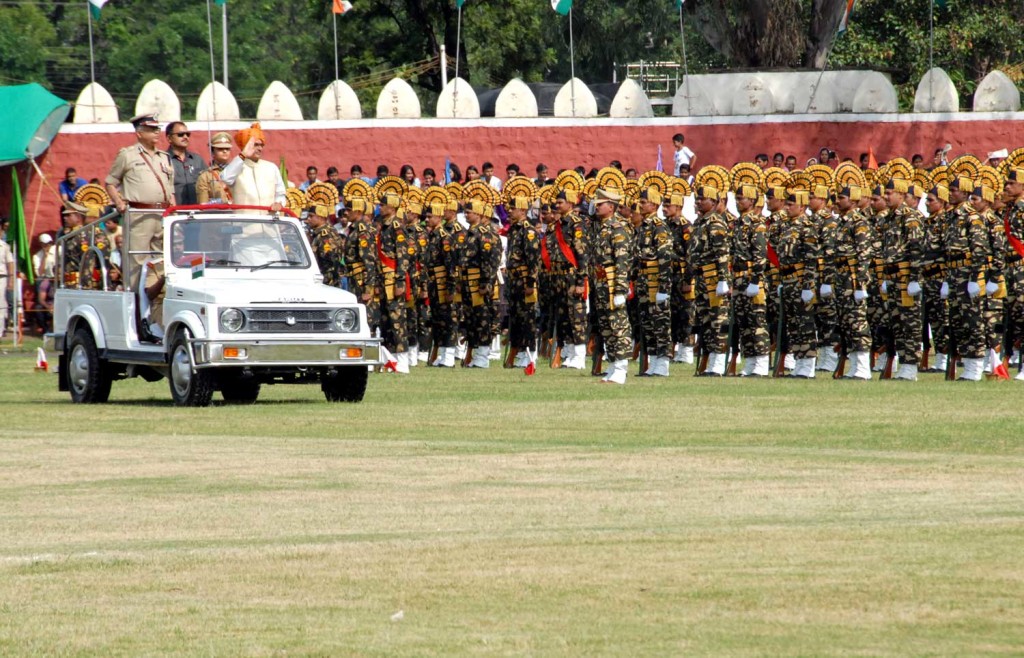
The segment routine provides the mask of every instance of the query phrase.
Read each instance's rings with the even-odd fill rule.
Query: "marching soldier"
[[[1007,171],[1004,189],[1004,199],[1006,203],[1003,218],[1003,226],[1007,243],[1005,263],[1005,274],[1007,289],[1007,295],[1005,311],[1005,330],[1014,343],[1020,344],[1024,337],[1024,169],[1012,168]],[[1024,368],[1014,378],[1018,381],[1024,381]]]
[[[675,347],[673,362],[692,364],[694,356],[692,343],[694,302],[695,297],[692,278],[688,278],[687,255],[691,238],[691,224],[682,214],[684,196],[674,192],[666,198],[663,206],[666,225],[673,244],[671,308],[671,323],[672,341]]]
[[[815,326],[813,317],[820,247],[818,231],[813,219],[806,214],[809,197],[808,190],[794,189],[787,192],[786,219],[773,226],[774,249],[779,259],[782,290],[781,303],[788,349],[784,350],[796,358],[792,377],[811,379],[815,377],[816,345]]]
[[[407,250],[410,261],[409,272],[412,294],[407,303],[407,312],[409,331],[409,364],[414,367],[422,360],[426,360],[430,350],[431,327],[429,298],[422,259],[427,246],[427,231],[420,223],[423,208],[421,200],[410,200],[406,203],[404,222],[408,245]]]
[[[979,181],[969,200],[971,205],[985,221],[988,234],[989,248],[989,256],[985,272],[984,309],[984,317],[986,336],[986,349],[984,369],[985,373],[991,373],[996,366],[1003,339],[1003,306],[1006,295],[1005,275],[1006,235],[1003,223],[992,209],[995,199],[995,192],[992,187]]]
[[[688,276],[695,280],[695,324],[698,335],[702,361],[707,356],[706,366],[700,376],[724,376],[727,356],[730,281],[729,266],[730,261],[729,226],[726,218],[715,210],[720,206],[720,190],[704,185],[696,188],[696,204],[700,214],[693,227],[687,264],[689,268]]]
[[[344,274],[348,277],[350,290],[366,308],[368,325],[372,334],[380,330],[380,295],[381,281],[376,246],[376,230],[372,223],[365,220],[364,216],[370,205],[362,198],[352,198],[347,201],[345,220],[347,227],[347,236],[344,253]]]
[[[924,280],[923,303],[925,307],[925,322],[923,333],[930,336],[932,345],[935,351],[935,360],[925,372],[945,373],[948,363],[947,358],[949,346],[948,301],[941,296],[942,285],[945,279],[943,269],[943,242],[950,198],[949,189],[943,185],[936,185],[926,194],[926,207],[929,214],[926,221],[926,246],[924,258],[922,262],[922,276]]]
[[[885,233],[890,216],[885,190],[879,185],[872,188],[870,205],[872,214],[869,220],[872,226],[872,260],[873,270],[872,283],[869,287],[868,322],[873,331],[872,349],[874,353],[881,352],[881,358],[876,361],[872,370],[882,372],[886,367],[889,356],[886,350],[892,330],[891,325],[891,304],[889,295],[881,288],[886,278],[882,246],[882,237]]]
[[[450,275],[458,270],[459,249],[455,238],[444,225],[446,203],[434,203],[426,206],[427,236],[427,244],[423,257],[423,267],[426,274],[427,291],[431,307],[430,322],[432,342],[437,352],[437,358],[429,365],[453,368],[455,359],[455,349],[458,339],[458,327],[453,302],[456,291],[456,279]]]
[[[468,368],[488,368],[496,311],[494,294],[497,290],[497,278],[501,257],[501,241],[489,222],[493,209],[481,200],[473,199],[468,202],[465,208],[465,218],[470,227],[466,233],[463,256],[465,280],[464,297],[469,302],[465,309],[465,327],[467,344],[472,353],[467,352]]]
[[[311,245],[325,284],[330,286],[341,287],[342,271],[342,260],[344,252],[344,245],[341,237],[328,222],[328,216],[333,209],[318,204],[306,214],[305,219],[309,232]]]
[[[376,249],[380,265],[383,293],[381,300],[381,334],[385,348],[394,353],[396,361],[396,372],[407,374],[409,370],[407,302],[412,293],[409,283],[409,247],[405,231],[397,214],[402,198],[396,193],[388,191],[380,197],[379,221],[376,236]]]
[[[827,275],[835,258],[835,245],[838,223],[829,205],[831,201],[831,189],[823,185],[815,185],[811,192],[809,206],[818,229],[821,258],[819,265],[819,278],[821,282],[814,316],[818,341],[818,351],[820,355],[816,364],[816,370],[831,372],[835,370],[838,364],[838,356],[835,351],[837,311],[833,287],[829,282],[833,277]]]
[[[767,297],[766,315],[769,328],[777,334],[776,328],[779,321],[780,308],[778,291],[781,284],[779,269],[779,260],[773,245],[775,241],[772,237],[777,228],[787,217],[785,210],[787,195],[786,188],[779,186],[770,186],[765,190],[766,206],[769,214],[766,220],[767,237],[766,254],[768,261],[768,267],[765,278]],[[785,367],[790,368],[796,363],[786,363]],[[790,354],[786,359],[792,362],[793,358]]]
[[[510,358],[505,362],[505,367],[525,367],[530,361],[527,350],[534,351],[537,343],[538,281],[540,266],[540,239],[527,214],[536,196],[536,187],[532,180],[519,175],[508,180],[504,185],[505,205],[510,221],[507,233],[506,271],[507,275],[506,292],[508,303]]]
[[[872,240],[870,223],[857,207],[862,195],[862,189],[854,184],[839,188],[835,203],[839,213],[832,249],[832,265],[826,270],[831,277],[822,284],[831,286],[834,294],[837,317],[836,329],[845,354],[849,361],[849,372],[844,376],[849,379],[871,380],[870,362],[871,334],[867,319],[868,286],[871,279],[871,244]]]
[[[605,383],[626,384],[628,361],[631,344],[629,321],[627,316],[626,303],[629,290],[629,270],[632,265],[632,236],[624,219],[615,211],[621,197],[617,192],[599,188],[594,199],[595,217],[599,224],[599,229],[593,245],[592,256],[594,298],[596,305],[597,323],[609,363],[608,372],[601,381]]]
[[[988,256],[989,244],[987,227],[984,219],[970,203],[965,202],[956,207],[947,217],[944,235],[946,281],[941,290],[941,295],[949,299],[950,329],[956,345],[956,353],[949,353],[949,359],[963,357],[964,369],[959,379],[967,381],[980,381],[983,375],[986,339],[984,320],[984,299],[979,281],[983,279]],[[962,198],[965,191],[972,189],[973,183],[970,179],[958,178],[951,183],[959,193],[956,198]]]
[[[654,186],[640,192],[640,221],[635,234],[635,294],[638,301],[639,319],[639,332],[648,361],[648,369],[640,374],[644,376],[669,376],[669,363],[673,348],[671,322],[672,267],[674,252],[672,237],[666,224],[658,215],[657,211],[662,201],[661,195]]]
[[[767,377],[769,373],[769,359],[770,339],[767,322],[766,272],[768,263],[767,254],[767,228],[763,217],[755,205],[761,193],[755,185],[743,184],[736,190],[736,205],[741,214],[735,223],[731,246],[731,255],[733,279],[734,331],[739,332],[739,344],[745,364],[741,376]]]
[[[920,342],[922,334],[920,269],[925,243],[924,225],[920,213],[907,205],[906,200],[910,184],[906,180],[892,178],[886,186],[886,197],[890,213],[882,238],[882,249],[886,277],[880,289],[892,299],[890,318],[895,350],[899,360],[899,367],[895,379],[916,382],[918,364],[920,357]]]
[[[553,211],[554,218],[544,239],[543,246],[551,264],[551,295],[558,335],[566,347],[567,355],[561,367],[582,370],[585,366],[588,328],[587,308],[589,256],[586,235],[586,223],[576,210],[578,199],[576,191],[566,189],[559,192],[554,202]]]

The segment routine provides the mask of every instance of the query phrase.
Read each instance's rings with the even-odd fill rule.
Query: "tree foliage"
[[[354,0],[354,10],[337,17],[339,76],[355,88],[365,108],[372,108],[384,83],[400,74],[415,86],[429,114],[442,82],[436,61],[444,44],[451,74],[459,51],[459,75],[478,88],[498,87],[517,76],[529,82],[564,82],[570,76],[570,20],[552,12],[547,0],[466,0],[460,25],[454,0]],[[688,61],[691,72],[743,69],[821,68],[827,60],[830,68],[871,68],[890,72],[905,103],[928,66],[929,0],[859,0],[847,34],[834,38],[847,0],[688,0],[684,6]],[[111,92],[124,113],[130,113],[142,84],[153,78],[164,79],[179,93],[186,117],[193,112],[196,99],[211,77],[206,3],[193,0],[111,0],[94,26],[97,80]],[[269,0],[228,0],[230,84],[245,116],[253,116],[262,93],[272,80],[282,80],[297,96],[307,116],[314,116],[319,95],[335,76],[331,0],[300,0],[283,4]],[[6,82],[41,81],[64,98],[73,99],[89,80],[86,0],[74,5],[52,0],[30,0],[0,8],[0,74]],[[681,62],[680,19],[673,0],[578,0],[571,16],[576,75],[588,83],[610,82],[616,67],[641,60]],[[1019,82],[1024,78],[1024,31],[1009,28],[1020,25],[1019,5],[1005,0],[949,0],[935,10],[935,64],[949,71],[966,105],[984,74],[999,67]],[[215,78],[221,80],[221,23],[219,6],[211,6]]]

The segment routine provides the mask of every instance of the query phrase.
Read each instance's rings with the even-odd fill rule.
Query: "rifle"
[[[560,368],[562,364],[562,355],[559,347],[558,324],[557,313],[552,312],[552,318],[549,344],[550,368],[555,369]]]
[[[736,370],[738,355],[738,336],[735,331],[735,301],[730,298],[729,319],[727,341],[727,350],[731,350],[731,354],[730,359],[725,371],[724,376],[736,376]]]
[[[836,369],[833,374],[833,379],[840,379],[844,377],[846,365],[848,360],[848,349],[845,338],[846,337],[840,336],[840,342],[838,345],[839,359]]]
[[[512,347],[510,346],[503,364],[503,368],[510,369],[514,367],[515,359],[519,352],[519,348]]]
[[[639,369],[638,375],[643,377],[649,366],[649,357],[646,350],[646,345],[642,329],[641,327],[640,332],[640,339],[637,344],[637,348],[639,351],[639,357],[638,361]]]
[[[473,352],[473,347],[470,345],[468,345],[468,339],[467,341],[467,347],[465,357],[462,363],[462,367],[469,367],[472,360]]]
[[[895,333],[890,326],[886,331],[886,351],[887,359],[885,367],[880,376],[880,380],[892,380],[893,368],[896,355],[895,338]]]
[[[957,377],[958,346],[956,342],[956,326],[953,322],[952,311],[952,303],[947,304],[947,316],[949,331],[949,342],[947,360],[948,358],[945,376],[945,381],[955,381]],[[954,290],[950,290],[950,295],[956,294]]]
[[[776,347],[775,362],[773,368],[773,376],[777,378],[784,376],[785,369],[784,368],[786,353],[784,350],[784,330],[785,326],[784,319],[784,304],[782,286],[780,285],[778,291],[779,302],[778,311],[778,319],[776,337]]]
[[[428,355],[428,366],[432,366],[437,358],[439,349],[438,341],[432,341],[432,345]]]
[[[929,324],[929,316],[927,312],[928,306],[926,302],[925,292],[922,288],[921,299],[922,308],[921,312],[922,322],[922,341],[923,349],[920,369],[924,372],[929,371],[929,353],[932,346]]]

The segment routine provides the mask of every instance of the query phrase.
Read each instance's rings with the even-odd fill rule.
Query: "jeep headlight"
[[[359,326],[359,320],[356,310],[349,308],[343,308],[335,312],[332,318],[332,327],[335,332],[350,333],[355,332]]]
[[[245,316],[241,310],[234,308],[225,308],[220,313],[220,326],[223,331],[231,333],[238,332],[244,326],[245,320]]]

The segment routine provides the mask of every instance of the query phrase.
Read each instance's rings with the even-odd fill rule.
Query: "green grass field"
[[[265,387],[258,405],[185,410],[172,407],[166,383],[117,382],[106,406],[73,406],[52,375],[34,373],[30,354],[0,358],[0,655],[176,655],[334,656],[527,655],[1020,655],[1024,650],[1024,449],[1020,436],[1022,387],[1019,383],[948,384],[931,375],[916,383],[699,380],[678,366],[669,380],[631,379],[626,387],[597,386],[591,377],[571,372],[443,371],[421,368],[408,377],[372,376],[364,404],[324,403],[318,387]]]

